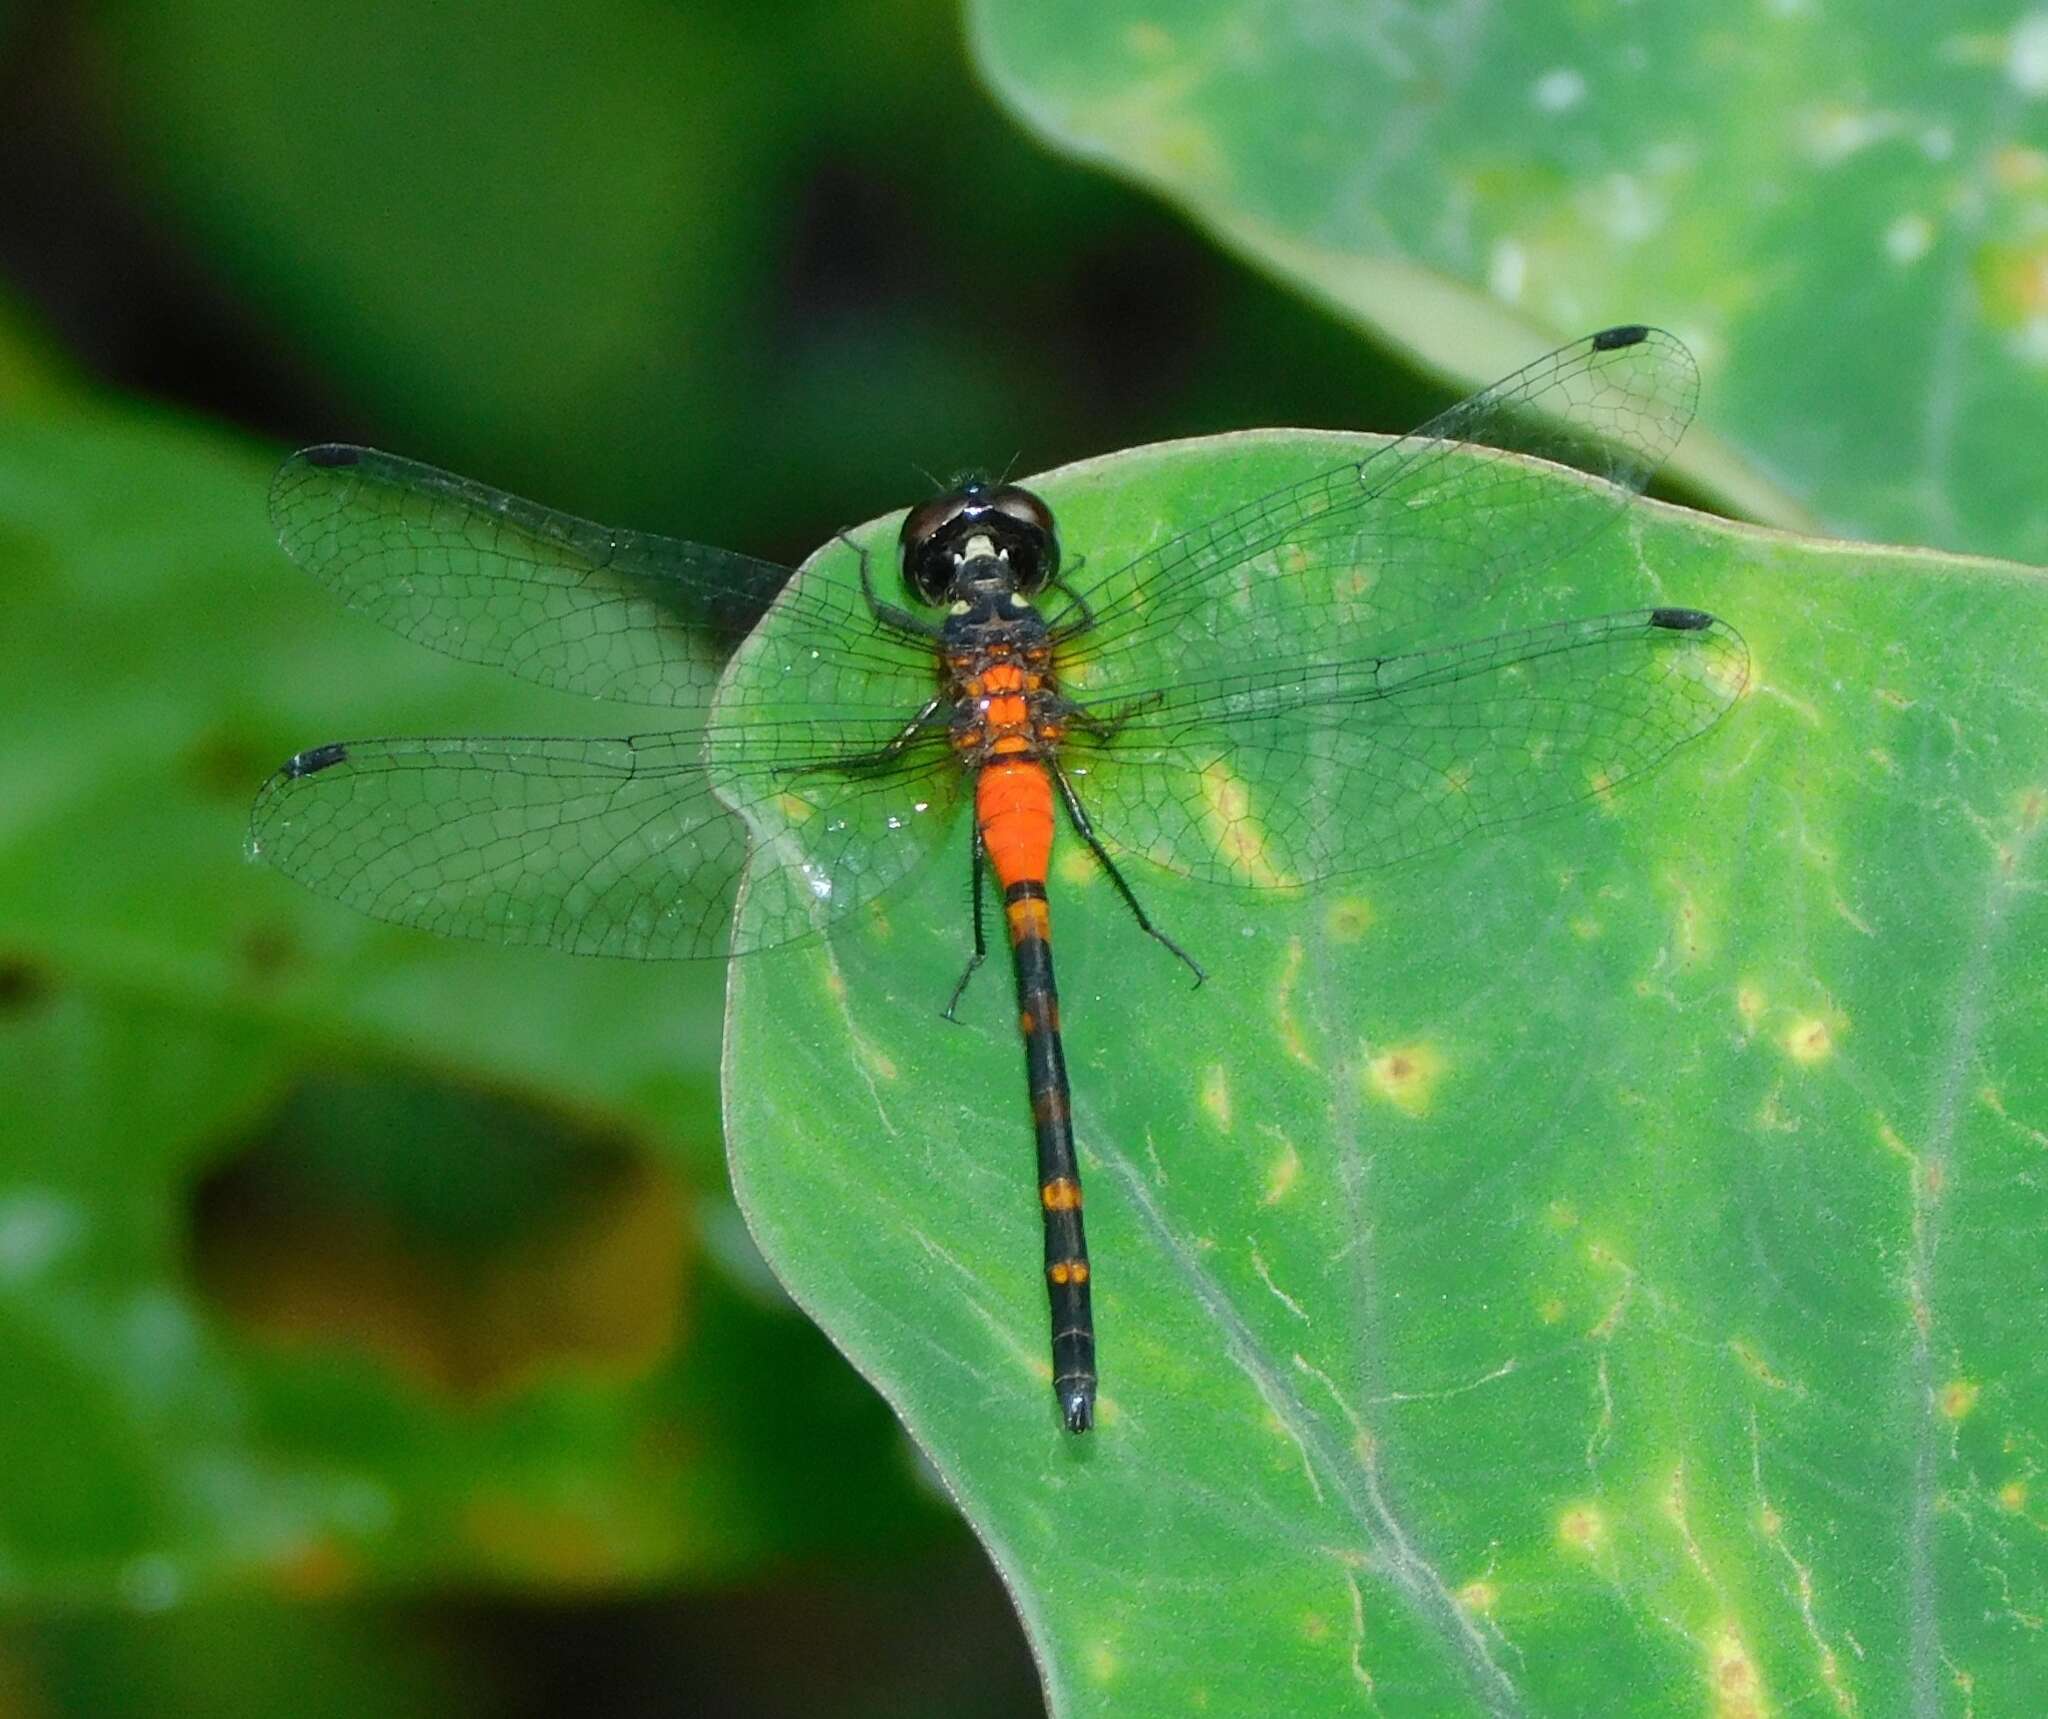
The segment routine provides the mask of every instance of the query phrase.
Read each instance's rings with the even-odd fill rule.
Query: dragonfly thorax
[[[1020,487],[971,478],[950,492],[911,510],[902,527],[901,546],[905,584],[923,601],[936,605],[1006,599],[1012,592],[1028,600],[1058,574],[1059,542],[1050,510],[1038,496]]]

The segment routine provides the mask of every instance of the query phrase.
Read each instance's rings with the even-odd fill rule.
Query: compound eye
[[[1013,527],[1004,534],[1009,561],[1020,590],[1030,596],[1042,590],[1058,571],[1060,552],[1054,519],[1048,505],[1034,493],[1017,486],[1003,486],[988,497],[991,508]]]
[[[900,541],[904,578],[909,588],[925,602],[936,605],[944,601],[952,581],[954,558],[951,551],[951,529],[969,500],[957,492],[926,502],[911,510],[902,527]]]
[[[1042,532],[1049,537],[1054,535],[1054,521],[1049,507],[1032,492],[1017,486],[1006,486],[994,492],[990,499],[994,507],[1019,523]]]

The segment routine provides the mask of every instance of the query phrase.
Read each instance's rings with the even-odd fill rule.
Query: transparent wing
[[[379,918],[447,935],[629,958],[713,958],[797,941],[869,901],[914,870],[935,848],[961,795],[962,771],[937,735],[881,765],[845,766],[848,739],[883,746],[901,720],[876,719],[822,733],[816,724],[780,724],[725,736],[696,733],[612,739],[429,739],[334,743],[296,755],[264,786],[252,810],[250,849],[314,891]],[[744,941],[734,935],[733,896],[752,839],[776,848],[750,885],[757,897]]]
[[[281,466],[271,488],[270,513],[286,553],[348,604],[420,643],[465,660],[503,667],[525,678],[589,696],[680,708],[700,706],[730,653],[780,593],[788,620],[806,630],[819,694],[831,702],[864,702],[861,683],[904,662],[900,643],[877,635],[856,590],[788,587],[789,570],[732,552],[587,522],[420,463],[367,449],[330,444],[297,452]]]
[[[1082,587],[1099,625],[1074,633],[1062,648],[1062,676],[1089,692],[1169,680],[1238,662],[1318,649],[1340,658],[1419,645],[1439,618],[1475,608],[1511,566],[1524,576],[1550,564],[1612,522],[1659,468],[1691,421],[1698,373],[1686,346],[1661,329],[1614,328],[1562,347],[1368,456],[1321,470],[1212,518]],[[1573,485],[1517,455],[1578,467],[1590,480]]]
[[[1748,683],[1747,647],[1728,624],[1694,609],[1659,608],[1564,622],[1407,654],[1320,661],[1253,662],[1092,712],[1115,726],[1111,738],[1089,745],[1084,729],[1074,729],[1066,756],[1104,836],[1173,870],[1205,880],[1247,887],[1290,887],[1392,863],[1603,794],[1641,775],[1718,720]]]

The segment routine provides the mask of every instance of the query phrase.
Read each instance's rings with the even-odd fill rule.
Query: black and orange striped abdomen
[[[1046,765],[1035,756],[996,752],[983,767],[976,786],[976,815],[991,864],[1003,888],[1004,912],[1012,948],[1037,1150],[1047,1285],[1051,1313],[1054,1392],[1066,1427],[1078,1433],[1091,1427],[1097,1386],[1087,1252],[1082,1217],[1082,1202],[1052,960],[1046,884],[1054,830],[1053,789]],[[990,728],[1001,730],[996,708],[1004,698],[989,698]]]

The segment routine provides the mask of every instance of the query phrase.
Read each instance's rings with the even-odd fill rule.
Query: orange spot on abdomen
[[[1054,825],[1052,786],[1043,764],[1036,760],[997,758],[980,770],[976,793],[976,813],[996,876],[1006,888],[1019,881],[1044,882],[1048,873]]]

